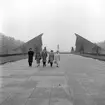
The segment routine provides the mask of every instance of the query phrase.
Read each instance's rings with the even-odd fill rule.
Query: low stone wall
[[[87,57],[100,60],[103,61],[105,61],[105,54],[98,54],[100,55],[92,54],[85,53],[83,54],[77,53],[73,53],[71,54],[79,55],[85,57]]]
[[[100,61],[105,61],[105,56],[100,55],[102,56],[94,55],[82,54],[81,55],[81,56],[88,57],[95,59],[102,60]]]
[[[10,55],[12,56],[8,55],[10,56],[4,56],[0,57],[0,64],[4,64],[8,62],[13,62],[18,60],[25,59],[28,57],[27,54],[19,54],[21,55],[17,54],[18,55],[14,54],[16,55]]]

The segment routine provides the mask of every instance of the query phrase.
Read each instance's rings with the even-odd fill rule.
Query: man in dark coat
[[[44,50],[42,52],[42,57],[43,67],[46,66],[47,53],[46,48],[44,48]]]
[[[34,51],[33,53],[32,48],[30,48],[28,52],[28,61],[30,68],[32,65],[33,59]]]

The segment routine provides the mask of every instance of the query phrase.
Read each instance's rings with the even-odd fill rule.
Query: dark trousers
[[[50,62],[50,66],[52,67],[53,63],[54,62]]]
[[[29,62],[29,66],[32,66],[32,62],[30,60]]]
[[[46,62],[43,62],[43,67],[46,66]]]

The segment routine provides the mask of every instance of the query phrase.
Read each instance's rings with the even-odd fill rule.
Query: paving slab
[[[35,87],[53,87],[51,86],[56,85],[60,84],[65,85],[66,84],[65,79],[65,77],[63,76],[31,76],[29,80],[32,81],[37,81],[37,86]]]
[[[70,96],[69,95],[71,94],[67,93],[67,91],[64,91],[66,90],[62,87],[58,88],[60,87],[54,87],[56,88],[52,88],[51,95],[52,98],[57,98],[70,99]],[[68,90],[68,92],[69,92],[69,91]]]
[[[37,81],[28,80],[24,82],[19,85],[19,87],[21,87],[25,89],[29,89],[36,88],[37,84],[38,84]]]
[[[30,96],[32,93],[34,89],[26,90],[22,89],[24,90],[18,90],[12,91],[14,90],[9,91],[11,90],[5,91],[5,92],[7,95],[6,95],[2,93],[2,98],[3,96],[4,100],[3,99],[0,105],[25,105],[25,104],[27,100]],[[7,94],[7,93],[8,93],[9,94]],[[5,97],[6,97],[6,98],[5,99]]]
[[[5,92],[13,94],[16,93],[23,91],[23,88],[19,87],[5,87],[7,88],[3,88],[2,91]]]
[[[70,101],[66,99],[55,98],[51,98],[50,105],[72,105],[74,104]]]
[[[32,93],[29,98],[45,98],[49,99],[51,90],[50,88],[45,88],[41,87],[40,89],[39,87],[35,89]]]
[[[7,99],[10,95],[8,93],[0,91],[0,104]]]
[[[28,102],[24,105],[49,105],[49,99],[41,98],[30,98],[26,101]]]
[[[101,93],[96,95],[92,95],[93,97],[94,102],[96,102],[96,105],[105,105],[105,92],[103,92]]]
[[[25,79],[16,79],[16,80],[12,78],[12,81],[8,83],[4,84],[3,88],[4,86],[5,88],[8,87],[19,87],[20,84],[24,83]]]
[[[37,68],[35,62],[35,60],[32,67],[28,67],[27,59],[12,63],[6,64],[7,65],[2,65],[2,70],[0,70],[0,85],[0,91],[2,95],[1,98],[1,104],[0,105],[15,105],[15,100],[18,104],[35,105],[44,105],[42,104],[49,105],[77,105],[105,105],[105,80],[105,63],[97,61],[92,59],[88,59],[86,58],[73,55],[72,56],[68,55],[62,55],[61,58],[61,64],[59,68],[56,68],[55,65],[51,68],[48,64],[44,69],[42,66]],[[24,101],[20,100],[23,99]]]
[[[1,105],[25,105],[25,104],[27,100],[27,98],[24,98],[16,96],[14,97],[10,98],[12,97],[6,99],[6,100],[1,103]]]

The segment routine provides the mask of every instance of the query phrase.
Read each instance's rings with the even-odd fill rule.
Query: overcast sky
[[[76,38],[74,34],[75,33],[76,33],[86,38],[91,41],[96,42],[104,41],[105,39],[105,0],[0,0],[0,31],[5,34],[5,35],[15,37],[13,38],[19,39],[26,42],[27,41],[33,38],[41,33],[44,33],[43,38],[43,44],[49,48],[55,50],[58,43],[60,45],[60,49],[63,50],[70,50],[71,46],[75,46],[75,42]]]

